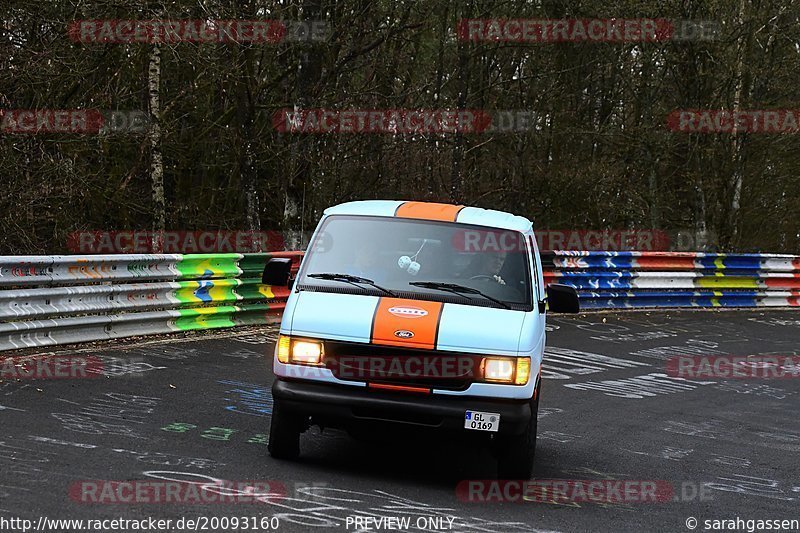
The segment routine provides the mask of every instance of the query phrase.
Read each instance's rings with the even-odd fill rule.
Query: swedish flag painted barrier
[[[264,265],[272,257],[292,258],[295,270],[303,252],[277,252],[266,254],[202,254],[192,255],[168,254],[89,256],[38,256],[0,257],[0,351],[22,348],[66,344],[124,337],[275,322],[280,318],[288,292],[288,288],[263,285],[260,279]]]
[[[733,307],[785,307],[800,306],[800,256],[771,254],[734,254],[687,252],[652,252],[554,251],[542,255],[546,283],[561,283],[576,287],[582,308]]]

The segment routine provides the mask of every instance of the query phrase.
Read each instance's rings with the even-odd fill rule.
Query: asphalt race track
[[[4,381],[0,385],[0,508],[2,515],[32,520],[140,518],[172,519],[205,517],[276,518],[257,530],[300,531],[357,531],[354,517],[409,517],[409,531],[516,532],[551,531],[689,531],[686,519],[709,520],[800,519],[800,379],[706,379],[682,381],[665,376],[666,360],[677,355],[800,355],[800,313],[777,311],[693,311],[597,313],[550,319],[535,473],[535,479],[604,480],[656,480],[675,489],[668,501],[625,502],[565,501],[468,502],[455,494],[460,480],[492,478],[496,464],[488,453],[453,440],[430,442],[420,439],[360,442],[339,431],[314,429],[303,436],[301,461],[285,462],[270,459],[266,446],[271,410],[271,360],[275,328],[105,345],[84,353],[102,357],[106,375],[88,379]],[[142,481],[178,480],[199,484],[220,480],[269,488],[268,495],[253,502],[173,503],[91,503],[79,489],[85,480]]]

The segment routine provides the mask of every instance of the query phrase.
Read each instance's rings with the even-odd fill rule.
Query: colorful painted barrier
[[[278,252],[256,254],[136,255],[0,257],[0,351],[154,334],[275,322],[280,319],[289,292],[287,287],[273,287],[262,284],[260,278],[265,264],[272,257],[292,258],[294,269],[298,267],[302,252]]]
[[[272,257],[291,258],[296,270],[304,252],[280,252],[255,254],[142,254],[97,256],[0,256],[0,351],[146,335],[277,322],[283,311],[289,289],[260,284],[264,264]],[[577,288],[582,309],[720,307],[800,307],[800,257],[791,255],[646,252],[591,252],[557,251],[542,254],[545,283],[563,283]]]

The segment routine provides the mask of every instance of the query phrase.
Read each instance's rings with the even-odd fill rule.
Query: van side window
[[[530,249],[532,260],[532,271],[533,283],[535,299],[539,299],[543,296],[539,290],[538,264],[537,263],[536,244],[533,235],[529,235],[529,239]]]

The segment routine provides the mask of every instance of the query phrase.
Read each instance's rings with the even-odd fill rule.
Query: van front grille
[[[419,350],[359,343],[348,343],[337,341],[325,341],[325,356],[324,363],[339,380],[365,382],[453,390],[464,390],[480,376],[481,356],[451,352],[427,350]]]

